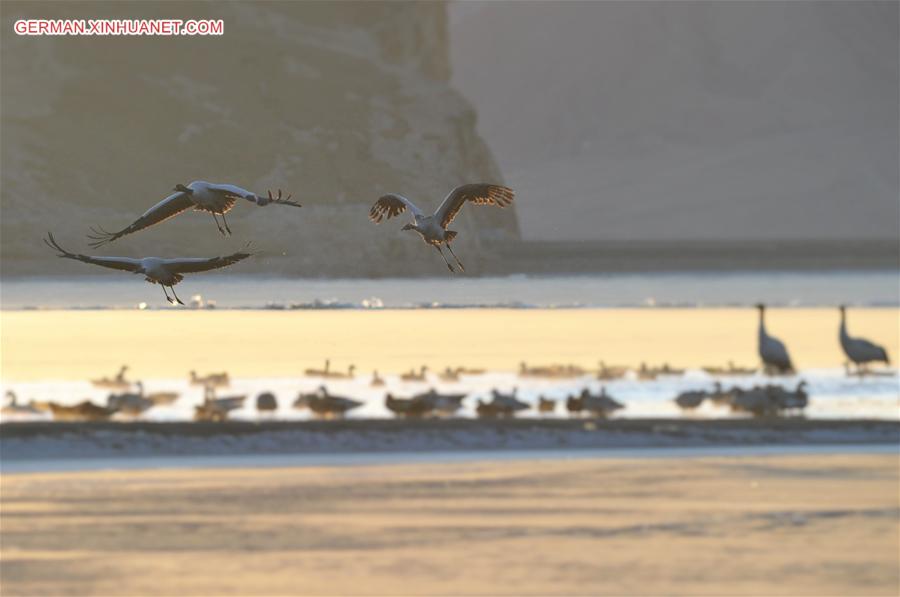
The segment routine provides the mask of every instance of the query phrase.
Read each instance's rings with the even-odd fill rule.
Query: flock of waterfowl
[[[476,398],[473,411],[480,418],[509,418],[529,409],[544,414],[556,413],[559,401],[570,416],[608,417],[627,406],[608,394],[604,386],[595,395],[586,387],[557,402],[541,395],[532,403],[520,399],[515,388],[507,394],[492,388],[489,401],[468,392],[442,393],[433,388],[403,398],[387,391],[384,395],[384,407],[397,418],[447,417],[457,415],[468,397]],[[122,366],[115,375],[91,380],[95,387],[110,391],[103,406],[86,400],[72,406],[49,401],[20,404],[12,392],[7,393],[7,403],[0,412],[4,415],[31,415],[50,413],[54,420],[103,420],[111,418],[136,418],[155,407],[170,405],[180,398],[177,392],[145,392],[143,382],[128,380],[128,366]],[[769,417],[802,412],[809,402],[805,381],[801,380],[793,391],[776,384],[724,388],[720,380],[710,389],[694,389],[674,396],[674,404],[688,413],[707,403],[757,417]],[[530,365],[525,362],[519,364],[518,377],[525,381],[531,379],[613,381],[623,379],[652,380],[662,376],[678,377],[686,371],[666,364],[650,367],[645,362],[635,369],[600,361],[597,369],[591,370],[572,364]],[[322,385],[313,393],[301,393],[291,406],[323,418],[339,418],[364,404],[360,399],[332,394],[326,384],[357,379],[356,366],[350,365],[344,370],[334,370],[327,359],[323,368],[305,368],[303,376],[322,380]],[[203,402],[194,407],[194,419],[200,421],[225,421],[233,411],[244,408],[248,395],[219,395],[232,383],[227,372],[202,375],[190,370],[187,383],[203,388]],[[873,362],[890,363],[886,351],[870,341],[849,336],[846,327],[846,307],[840,306],[839,343],[848,359],[847,375],[880,374],[867,368]],[[784,344],[768,334],[765,325],[765,306],[759,305],[759,353],[763,372],[770,375],[792,373],[793,365]],[[464,376],[477,376],[486,373],[482,368],[448,367],[435,375],[424,365],[399,374],[398,378],[403,384],[456,383]],[[742,376],[758,373],[756,369],[737,367],[730,361],[726,367],[703,367],[704,372],[717,377]],[[256,410],[263,414],[278,411],[278,398],[267,390],[256,397]],[[369,383],[372,388],[384,387],[387,383],[375,370]]]
[[[177,392],[145,393],[143,383],[127,379],[128,366],[122,366],[116,375],[90,380],[95,387],[110,390],[105,405],[97,405],[87,400],[74,405],[65,405],[50,401],[18,403],[12,391],[7,394],[7,403],[0,411],[2,415],[30,415],[50,413],[55,420],[103,420],[115,416],[136,418],[154,407],[170,405],[180,398]],[[802,411],[808,404],[806,384],[802,379],[793,391],[774,384],[743,388],[735,385],[726,390],[718,380],[712,389],[697,389],[681,393],[673,399],[683,411],[693,411],[706,402],[755,416],[772,416]],[[681,376],[686,371],[666,364],[652,367],[643,362],[637,369],[600,362],[596,371],[571,364],[530,365],[525,362],[519,364],[518,377],[525,379],[575,380],[588,376],[600,381],[613,381],[629,377],[639,380],[652,380],[662,376]],[[402,418],[420,418],[432,416],[454,416],[461,408],[468,393],[441,393],[433,388],[409,397],[398,397],[387,391],[384,398],[385,409]],[[226,372],[202,375],[189,371],[188,384],[203,387],[204,401],[195,407],[194,418],[201,421],[223,421],[234,411],[244,407],[247,395],[220,396],[217,392],[232,382]],[[876,374],[867,367],[874,362],[890,363],[885,349],[865,339],[849,337],[846,326],[846,307],[840,306],[839,342],[848,360],[847,375]],[[515,388],[507,395],[496,389],[492,389],[489,402],[478,398],[473,411],[481,418],[513,417],[520,412],[534,409],[543,414],[556,412],[557,403],[541,395],[534,404],[521,400]],[[307,409],[317,416],[328,418],[342,417],[364,403],[353,398],[333,395],[324,383],[314,393],[301,393],[293,404],[295,409]],[[763,372],[770,375],[794,373],[794,367],[784,343],[767,333],[765,322],[765,306],[759,305],[758,349]],[[569,415],[607,417],[626,406],[607,394],[604,386],[595,396],[586,388],[565,398],[564,405]],[[485,374],[485,370],[461,367],[448,367],[432,377],[425,365],[400,374],[398,379],[405,383],[429,383],[434,378],[444,383],[457,383],[461,377]],[[357,368],[350,364],[345,371],[332,369],[330,360],[326,360],[323,368],[307,368],[304,376],[329,381],[354,380]],[[719,377],[756,374],[756,369],[737,367],[730,361],[726,367],[703,367],[706,373]],[[257,395],[256,410],[261,413],[278,411],[278,400],[272,392]],[[370,387],[383,387],[387,382],[375,370],[369,383]]]
[[[372,205],[369,216],[376,224],[409,211],[413,220],[402,227],[403,231],[411,230],[419,234],[426,244],[435,248],[451,272],[466,270],[450,245],[459,233],[448,228],[464,204],[491,205],[503,208],[513,203],[514,192],[505,186],[481,183],[458,186],[449,193],[433,214],[426,214],[408,199],[398,194],[385,194]],[[219,231],[223,236],[232,234],[225,217],[240,198],[261,207],[271,204],[303,207],[291,199],[291,194],[284,198],[281,189],[275,195],[270,191],[262,196],[235,185],[194,181],[187,185],[177,184],[170,195],[152,207],[126,227],[112,233],[100,227],[91,229],[89,247],[99,248],[125,236],[147,229],[190,210],[206,212],[212,216]],[[143,275],[148,283],[161,285],[168,303],[184,305],[173,287],[183,280],[185,274],[203,272],[230,266],[251,256],[247,250],[210,258],[169,258],[147,257],[143,258],[92,256],[69,252],[61,247],[50,232],[44,243],[57,252],[57,256],[107,268]],[[456,262],[456,269],[447,259],[441,248],[446,247]]]

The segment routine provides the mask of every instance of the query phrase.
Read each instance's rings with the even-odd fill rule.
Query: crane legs
[[[228,234],[229,235],[231,235],[231,231],[229,227],[225,218],[225,214],[224,211],[221,215],[223,223]]]
[[[465,272],[465,268],[461,262],[452,250],[452,248],[448,242],[446,246],[451,253],[455,260],[458,265],[459,269],[463,272]]]
[[[178,304],[184,305],[184,304],[177,295],[174,290],[174,286],[169,285],[169,287],[172,292],[172,294],[176,300]]]
[[[170,298],[168,293],[166,289],[166,285],[160,284],[163,290],[166,297],[167,302],[171,304],[179,304],[184,305],[184,303],[179,299],[175,293],[173,285],[168,287],[172,290],[172,295],[174,296],[174,300]]]
[[[455,272],[454,268],[452,266],[446,258],[441,249],[439,245],[433,245],[434,247],[438,252],[441,256],[448,268],[451,272]]]
[[[222,228],[222,227],[219,223],[215,213],[211,213],[212,216],[220,233],[224,236],[231,233],[229,229],[227,234],[225,229]],[[223,220],[224,222],[224,214],[222,214]],[[227,222],[226,224],[226,228],[227,230]]]

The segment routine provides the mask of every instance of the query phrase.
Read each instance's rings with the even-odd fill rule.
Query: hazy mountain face
[[[4,274],[98,273],[97,269],[57,260],[39,240],[48,229],[68,249],[88,253],[84,236],[91,224],[119,230],[171,192],[173,185],[198,179],[238,184],[263,194],[266,188],[284,188],[305,206],[301,209],[239,205],[227,216],[235,237],[223,241],[209,215],[190,212],[148,231],[125,238],[98,252],[116,255],[200,256],[230,252],[252,239],[262,256],[236,266],[232,271],[316,275],[380,275],[442,271],[441,259],[396,221],[376,227],[367,220],[368,208],[382,194],[392,190],[414,199],[424,208],[434,208],[452,187],[469,181],[502,181],[490,153],[475,132],[475,116],[469,104],[448,85],[449,69],[446,7],[443,3],[301,2],[259,3],[2,3],[2,264]],[[136,38],[20,37],[12,34],[16,18],[223,18],[223,37]],[[515,210],[483,210],[475,217],[465,209],[453,226],[460,232],[458,251],[476,271],[482,237],[518,237]]]
[[[530,239],[816,239],[897,238],[900,218],[898,179],[898,4],[894,2],[469,2],[451,4],[451,52],[454,83],[479,111],[478,129],[490,145],[511,185],[517,188],[523,236]]]

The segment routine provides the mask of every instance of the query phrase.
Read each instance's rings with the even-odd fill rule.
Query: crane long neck
[[[846,316],[845,311],[842,310],[841,312],[840,335],[841,339],[848,339],[848,334],[846,328]]]
[[[759,335],[761,338],[767,336],[765,325],[765,319],[764,310],[760,309],[759,326]]]

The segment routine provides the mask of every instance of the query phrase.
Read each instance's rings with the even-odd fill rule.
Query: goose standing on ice
[[[271,203],[301,207],[299,203],[290,201],[291,195],[283,199],[281,189],[274,197],[270,190],[265,198],[235,185],[227,184],[216,184],[203,181],[195,181],[186,186],[178,183],[174,188],[175,192],[151,208],[127,227],[115,232],[109,232],[100,227],[91,229],[93,234],[87,236],[93,241],[90,246],[95,248],[114,241],[123,236],[145,229],[174,217],[192,208],[196,211],[204,211],[211,214],[220,233],[224,235],[232,233],[225,219],[225,214],[232,209],[238,199],[244,199],[262,207]],[[221,216],[224,227],[218,223],[217,215]]]
[[[849,336],[846,329],[846,306],[842,304],[839,308],[841,317],[839,336],[841,347],[846,355],[857,367],[857,371],[861,376],[869,362],[883,362],[889,365],[889,359],[885,349],[867,340],[860,338],[854,338]]]
[[[504,186],[489,184],[466,184],[452,190],[433,214],[428,215],[412,203],[409,199],[397,194],[388,194],[379,198],[371,208],[369,218],[377,224],[386,218],[397,216],[408,209],[413,217],[413,222],[404,226],[402,230],[412,230],[418,233],[426,244],[433,246],[439,253],[450,271],[456,272],[440,248],[445,244],[462,272],[466,269],[452,250],[450,243],[454,240],[458,233],[447,228],[467,201],[479,205],[493,205],[503,208],[511,204],[514,198],[513,190]]]
[[[759,355],[764,365],[766,372],[776,372],[782,374],[794,373],[794,367],[784,344],[776,338],[768,335],[765,326],[765,305],[759,303],[756,307],[759,311],[758,348]]]
[[[95,265],[143,275],[148,283],[161,285],[167,300],[170,304],[184,304],[174,292],[174,286],[184,279],[184,274],[208,271],[232,265],[250,256],[250,252],[239,252],[224,256],[208,258],[185,258],[165,259],[154,257],[147,257],[140,259],[121,257],[90,256],[64,251],[49,232],[44,242],[51,248],[58,252],[57,257],[76,260]],[[169,297],[166,287],[170,289],[174,298]]]

